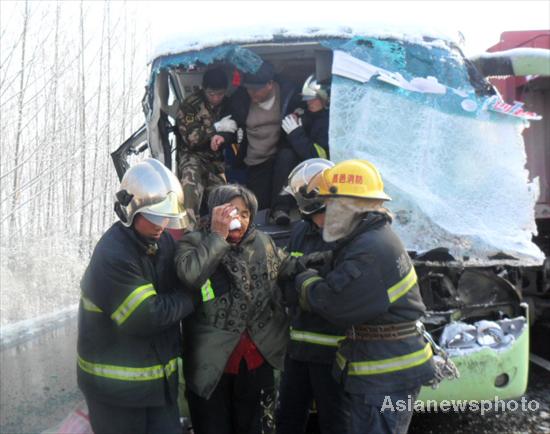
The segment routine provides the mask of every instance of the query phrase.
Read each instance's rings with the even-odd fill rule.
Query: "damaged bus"
[[[518,105],[506,105],[485,76],[515,72],[522,62],[508,52],[487,64],[483,57],[468,60],[461,51],[459,42],[451,37],[424,32],[408,33],[336,26],[332,28],[263,29],[227,38],[227,34],[174,38],[161,45],[154,53],[143,103],[145,124],[112,154],[119,178],[143,150],[174,169],[175,150],[179,139],[174,120],[179,103],[200,85],[203,72],[213,67],[222,67],[231,81],[229,93],[239,85],[239,74],[255,72],[265,59],[273,64],[277,73],[296,85],[297,92],[310,74],[331,84],[329,142],[331,159],[336,162],[356,158],[371,160],[380,170],[392,202],[388,204],[394,216],[393,227],[404,242],[415,265],[427,314],[423,321],[436,342],[448,353],[460,371],[460,379],[442,382],[437,389],[423,388],[419,400],[514,398],[526,392],[529,357],[529,306],[522,300],[522,289],[533,281],[548,293],[549,282],[542,266],[546,256],[531,238],[536,231],[534,213],[537,185],[528,181],[521,130],[541,118]],[[283,245],[290,228],[272,225],[264,212],[259,214],[257,224]],[[226,148],[228,178],[240,179],[230,163],[236,144]],[[547,58],[529,65],[536,69],[549,63]],[[546,73],[527,69],[520,74]]]

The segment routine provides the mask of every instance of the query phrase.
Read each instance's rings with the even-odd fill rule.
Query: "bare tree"
[[[86,163],[87,153],[86,120],[86,76],[87,70],[85,62],[85,52],[84,25],[83,0],[80,1],[80,34],[81,50],[80,54],[81,58],[80,69],[80,141],[79,145],[81,149],[80,155],[81,167],[81,206],[79,230],[79,237],[81,241],[81,247],[80,251],[81,255],[84,255],[84,246],[82,245],[84,238],[85,231],[84,227],[85,223],[85,214],[84,210],[87,199],[86,189],[87,179]]]
[[[58,127],[57,122],[58,101],[57,101],[59,66],[59,31],[60,9],[59,0],[56,5],[54,43],[54,56],[52,72],[51,107],[52,107],[51,114],[51,132],[49,136],[49,140],[47,145],[48,149],[48,160],[51,165],[54,159],[56,145],[59,140],[57,136]],[[55,179],[53,171],[50,170],[48,180],[48,189],[46,205],[47,208],[46,212],[45,225],[48,229],[53,222],[54,209]]]
[[[26,0],[25,4],[22,34],[21,63],[19,94],[17,105],[17,122],[15,143],[14,150],[14,162],[13,185],[13,191],[10,221],[10,226],[15,230],[17,230],[19,223],[15,212],[12,211],[17,208],[19,201],[19,188],[21,173],[21,169],[19,166],[19,161],[22,154],[22,147],[21,140],[23,116],[23,105],[25,93],[25,79],[26,57],[26,48],[29,12],[28,5],[28,0]]]
[[[107,120],[105,136],[106,137],[105,144],[105,157],[110,159],[110,136],[111,132],[109,120],[111,119],[111,55],[112,41],[110,7],[108,0],[106,0],[107,18],[107,73],[106,88],[107,92],[106,97],[106,118]],[[108,166],[105,166],[103,173],[103,193],[104,191],[103,200],[103,209],[101,227],[105,227],[107,223],[108,208],[109,198],[111,195],[109,192],[109,173]]]
[[[100,146],[100,139],[101,133],[98,127],[100,123],[100,114],[102,90],[103,90],[102,85],[103,82],[101,78],[103,73],[104,47],[104,41],[106,14],[105,8],[104,8],[102,17],[101,43],[99,60],[98,75],[99,79],[98,84],[97,101],[96,105],[95,122],[96,127],[95,132],[93,152],[94,152],[92,173],[94,174],[98,173],[98,158]],[[95,207],[94,204],[96,197],[96,185],[97,177],[92,175],[92,182],[90,195],[93,199],[90,205],[89,210],[91,218],[89,219],[88,234],[88,241],[90,249],[91,249],[93,241],[92,237],[94,224],[93,217],[95,215],[94,211]],[[100,219],[96,217],[96,224],[99,224]]]

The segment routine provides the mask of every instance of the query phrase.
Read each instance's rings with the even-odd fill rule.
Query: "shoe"
[[[275,210],[273,213],[273,217],[275,224],[282,226],[287,226],[290,222],[290,218],[287,212],[279,209],[280,210]]]

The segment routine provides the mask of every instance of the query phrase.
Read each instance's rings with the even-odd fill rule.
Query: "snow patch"
[[[258,25],[256,20],[254,25],[248,26],[238,25],[229,25],[218,31],[206,30],[202,32],[195,32],[190,33],[184,31],[167,36],[154,49],[149,60],[151,62],[158,57],[227,44],[250,44],[260,42],[270,42],[289,41],[295,39],[343,38],[348,39],[358,36],[378,38],[391,38],[438,47],[446,47],[446,42],[460,43],[459,32],[437,29],[426,30],[426,28],[410,25],[398,25],[371,21],[347,24],[327,22],[312,26],[308,24],[287,24],[279,26],[268,23],[264,25]],[[434,39],[430,42],[426,42],[425,38]]]
[[[78,305],[76,304],[50,314],[43,315],[39,317],[25,320],[2,326],[0,329],[0,349],[4,349],[12,346],[17,345],[34,338],[47,331],[55,329],[61,326],[68,320],[76,318]]]

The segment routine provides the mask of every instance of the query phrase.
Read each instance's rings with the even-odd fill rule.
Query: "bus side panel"
[[[516,398],[524,394],[527,387],[529,359],[529,323],[527,322],[521,335],[510,347],[501,351],[485,348],[474,353],[452,358],[460,373],[460,378],[452,381],[444,380],[436,390],[426,386],[422,388],[418,399],[422,401],[433,400],[440,402],[444,400],[488,400]],[[508,377],[507,383],[500,387],[495,386],[495,379],[505,373]]]

